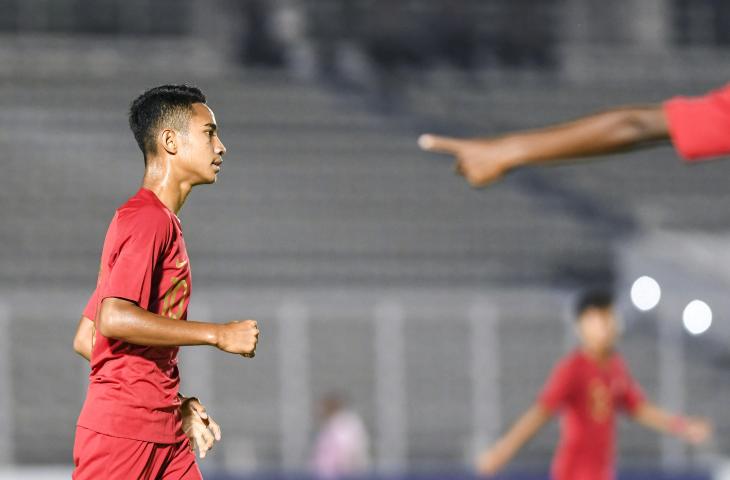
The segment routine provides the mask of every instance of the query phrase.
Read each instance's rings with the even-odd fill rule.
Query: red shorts
[[[110,436],[77,426],[73,452],[74,470],[72,477],[75,480],[127,480],[131,479],[148,480],[202,480],[202,476],[196,462],[188,440],[173,444],[160,444]]]

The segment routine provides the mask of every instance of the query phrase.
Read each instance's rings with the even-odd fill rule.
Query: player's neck
[[[165,206],[177,215],[181,209],[192,188],[191,184],[175,178],[170,168],[165,168],[165,165],[154,164],[147,167],[142,183],[142,187],[153,192]]]
[[[588,348],[590,347],[583,346],[581,349],[584,355],[599,363],[602,363],[608,360],[612,356],[613,352],[612,350],[599,350]]]

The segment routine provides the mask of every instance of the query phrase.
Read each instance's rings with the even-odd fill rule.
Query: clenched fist
[[[254,358],[259,335],[259,329],[255,320],[247,320],[243,321],[233,321],[219,326],[216,344],[216,347],[226,352],[240,354],[248,358]]]

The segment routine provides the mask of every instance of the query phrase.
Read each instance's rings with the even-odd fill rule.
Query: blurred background
[[[415,138],[424,131],[464,135],[493,134],[568,119],[616,104],[658,102],[677,94],[700,94],[730,79],[730,3],[722,0],[417,0],[0,0],[0,317],[0,478],[69,478],[74,425],[85,394],[89,366],[72,351],[72,340],[78,318],[94,285],[104,234],[115,209],[139,188],[144,162],[125,121],[130,101],[145,89],[162,83],[193,83],[206,92],[228,151],[217,185],[195,189],[181,214],[196,282],[189,317],[201,320],[258,319],[263,333],[255,361],[245,361],[208,348],[186,348],[181,354],[182,392],[198,396],[223,427],[223,440],[201,464],[208,479],[301,478],[309,474],[323,411],[344,405],[368,450],[367,471],[378,478],[471,478],[472,459],[531,404],[555,361],[573,347],[572,306],[577,292],[590,285],[614,285],[625,330],[621,349],[647,394],[661,405],[708,417],[716,423],[716,441],[698,451],[623,421],[619,427],[621,479],[728,479],[723,458],[730,453],[730,346],[729,161],[684,166],[670,147],[635,153],[612,161],[517,172],[489,190],[475,192],[451,172],[450,158],[419,153]],[[501,479],[545,479],[559,430],[556,421],[525,448]],[[695,299],[707,307],[685,309]]]

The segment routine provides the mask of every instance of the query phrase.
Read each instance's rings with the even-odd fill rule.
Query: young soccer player
[[[557,480],[610,480],[614,478],[615,426],[617,413],[624,412],[637,422],[659,432],[673,435],[692,443],[701,443],[709,437],[712,428],[706,421],[668,413],[647,400],[615,347],[618,334],[618,328],[610,294],[599,292],[588,292],[579,300],[576,310],[576,328],[580,343],[580,347],[557,364],[537,400],[495,445],[478,458],[478,469],[481,474],[491,475],[502,469],[525,444],[558,412],[562,418],[562,425],[560,442],[552,467],[552,479]]]
[[[219,137],[215,117],[199,88],[183,85],[166,85],[147,90],[132,103],[128,122],[144,157],[145,170],[141,189],[116,211],[105,237],[97,285],[81,317],[74,343],[75,349],[92,363],[87,396],[77,423],[74,450],[74,479],[140,479],[189,480],[202,478],[192,450],[191,439],[197,443],[202,457],[220,435],[220,430],[195,399],[184,399],[179,394],[178,347],[189,345],[212,345],[224,351],[249,357],[254,357],[259,332],[255,320],[235,321],[224,324],[187,321],[187,310],[192,287],[190,266],[178,214],[193,186],[215,183],[226,150]]]
[[[513,133],[487,139],[461,139],[424,134],[419,139],[419,144],[424,150],[449,154],[456,158],[456,169],[473,187],[482,187],[494,182],[513,169],[525,166],[600,155],[650,145],[655,142],[671,140],[675,148],[685,159],[692,160],[717,156],[730,153],[730,85],[701,97],[693,98],[676,97],[661,104],[640,106],[626,106],[602,112],[573,121],[537,130]]]

